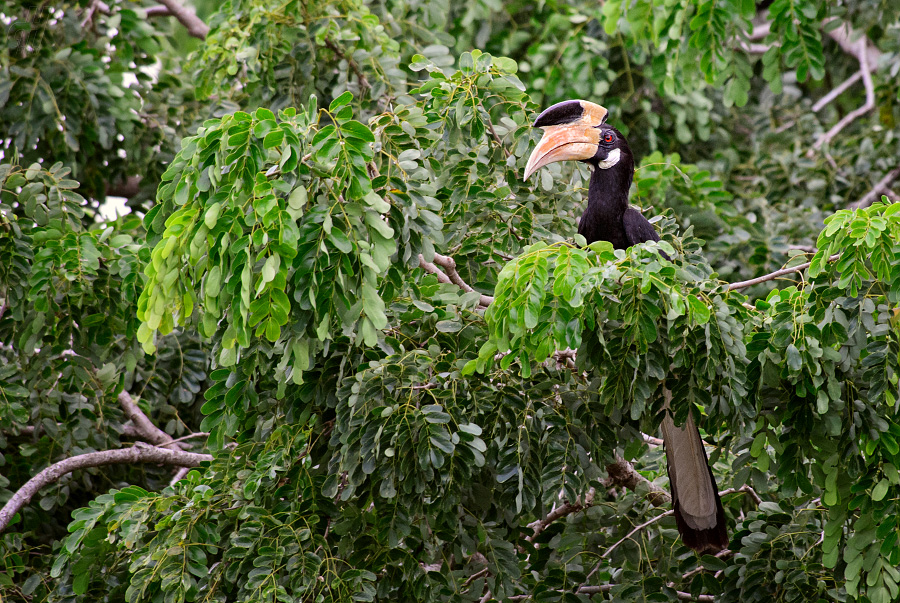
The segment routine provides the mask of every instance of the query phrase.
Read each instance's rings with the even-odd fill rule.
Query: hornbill
[[[628,196],[634,173],[634,158],[625,138],[617,129],[605,123],[609,111],[603,107],[585,100],[571,100],[555,104],[541,113],[533,125],[544,130],[543,136],[527,162],[525,173],[526,180],[540,168],[554,162],[572,160],[585,162],[593,167],[588,193],[588,203],[577,229],[589,244],[595,241],[608,241],[618,250],[649,240],[658,241],[659,237],[654,228],[640,212],[628,206]],[[684,426],[675,425],[667,404],[665,416],[661,424],[671,488],[674,512],[678,529],[684,543],[699,553],[717,552],[727,547],[728,539],[723,509],[718,491],[698,429],[690,412]]]

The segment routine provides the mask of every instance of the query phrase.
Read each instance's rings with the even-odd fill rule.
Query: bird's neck
[[[617,248],[627,246],[623,238],[624,234],[622,223],[623,214],[628,207],[628,197],[633,171],[629,169],[601,169],[595,167],[592,173],[588,193],[588,204],[580,222],[578,232],[583,235],[589,244],[598,240],[610,241]]]

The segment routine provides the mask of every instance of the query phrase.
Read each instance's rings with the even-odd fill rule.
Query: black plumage
[[[626,139],[617,129],[605,123],[607,112],[604,107],[585,101],[566,101],[549,108],[540,115],[534,125],[544,128],[544,135],[528,162],[525,173],[526,178],[543,166],[556,161],[569,160],[583,161],[592,166],[587,205],[579,223],[578,231],[589,244],[596,241],[609,241],[617,250],[648,241],[659,241],[659,236],[646,218],[628,204],[629,192],[634,177],[634,158]],[[667,409],[661,425],[667,458],[667,469],[671,484],[674,513],[679,532],[685,545],[701,553],[717,552],[727,547],[728,541],[724,511],[699,431],[691,415],[680,428],[675,425],[667,404]]]

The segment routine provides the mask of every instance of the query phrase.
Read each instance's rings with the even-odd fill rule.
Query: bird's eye
[[[608,143],[614,142],[613,141],[613,135],[610,133],[606,133],[604,137],[604,141]]]

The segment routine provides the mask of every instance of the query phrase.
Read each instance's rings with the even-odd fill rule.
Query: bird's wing
[[[661,426],[667,459],[667,465],[676,520],[682,539],[687,546],[701,553],[715,553],[727,547],[728,543],[724,513],[713,474],[710,468],[699,432],[690,413],[683,427],[676,427],[670,413],[667,412]]]
[[[634,245],[648,241],[657,241],[661,240],[654,228],[640,212],[633,208],[629,208],[624,212],[622,220],[629,246]]]

